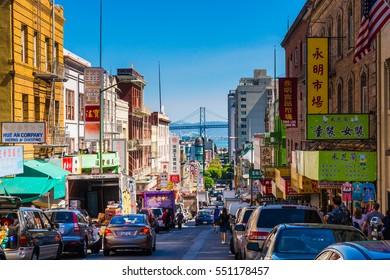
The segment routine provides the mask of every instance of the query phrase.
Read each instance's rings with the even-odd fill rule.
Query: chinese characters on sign
[[[46,127],[45,123],[37,122],[14,122],[10,123],[6,122],[2,122],[2,143],[42,143],[46,142]]]
[[[13,175],[20,174],[24,173],[23,156],[23,146],[3,146],[5,147],[0,147],[0,177]]]
[[[352,139],[369,139],[369,114],[331,114],[329,115],[308,115],[307,124],[307,139],[312,140],[329,140]]]
[[[176,182],[171,181],[174,183],[180,183],[180,137],[178,136],[172,136],[174,137],[170,137],[170,166],[169,170],[170,178]],[[171,176],[174,175],[176,176]]]
[[[308,108],[307,113],[310,114],[321,114],[328,113],[328,38],[307,38],[307,104]]]
[[[279,78],[279,115],[286,125],[286,128],[297,127],[297,78]]]
[[[273,148],[269,146],[261,146],[260,149],[260,169],[264,171],[266,168],[272,166],[272,162]]]
[[[103,85],[103,72],[102,68],[87,68],[84,70],[85,88],[85,126],[85,140],[94,141],[99,140],[100,136],[100,91]]]

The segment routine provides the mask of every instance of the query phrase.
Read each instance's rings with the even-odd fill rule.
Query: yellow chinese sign
[[[324,114],[328,113],[328,38],[307,38],[307,103],[308,107],[307,114]]]

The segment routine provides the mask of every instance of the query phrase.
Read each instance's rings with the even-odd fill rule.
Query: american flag
[[[368,53],[373,49],[372,44],[377,34],[387,22],[390,18],[390,6],[383,0],[365,0],[363,6],[363,14],[360,26],[358,38],[355,46],[354,59],[354,63],[360,60]]]

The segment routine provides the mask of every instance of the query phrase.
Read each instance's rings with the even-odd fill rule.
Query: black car
[[[4,250],[2,246],[0,246],[0,260],[6,260],[6,256]]]

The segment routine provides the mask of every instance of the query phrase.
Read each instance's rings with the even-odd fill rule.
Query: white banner
[[[0,177],[13,175],[20,174],[24,173],[24,167],[23,146],[3,146],[5,147],[0,147]]]
[[[46,143],[46,128],[45,123],[41,122],[42,123],[26,122],[13,122],[11,123],[2,123],[2,142],[5,143]]]
[[[169,167],[169,174],[172,175],[180,175],[180,137],[178,136],[174,136],[169,138],[170,144],[170,153],[169,151],[170,156]]]

